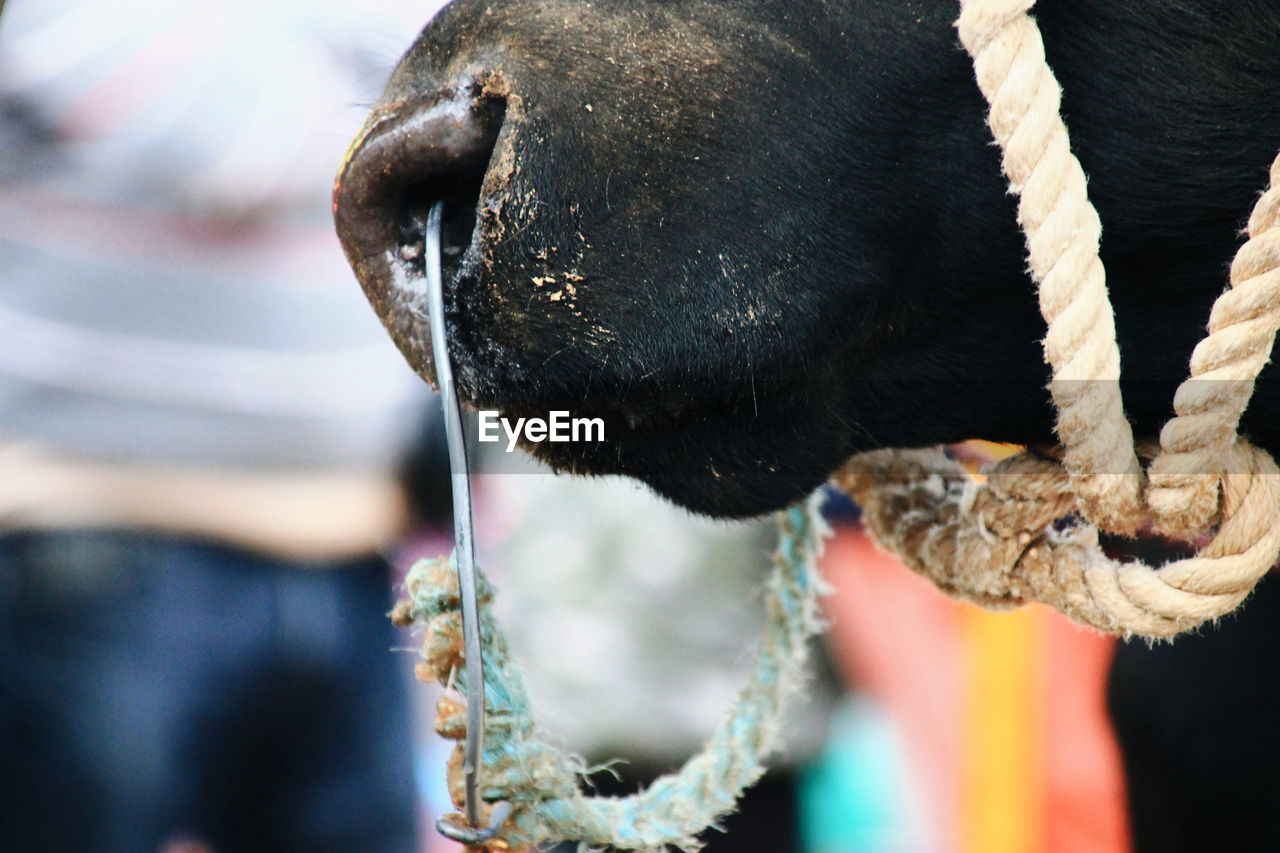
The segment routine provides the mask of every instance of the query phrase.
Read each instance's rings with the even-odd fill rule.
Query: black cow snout
[[[419,265],[427,209],[438,199],[446,203],[443,240],[446,263],[463,254],[471,241],[482,184],[505,114],[505,99],[485,94],[479,86],[444,88],[427,97],[389,104],[376,112],[351,147],[334,184],[334,212],[337,231],[347,255],[380,315],[388,302],[385,288],[391,286],[398,268],[406,264]]]

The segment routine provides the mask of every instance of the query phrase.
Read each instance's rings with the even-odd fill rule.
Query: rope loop
[[[492,821],[497,808],[511,808],[487,846],[520,849],[565,839],[618,849],[656,851],[671,845],[693,852],[701,846],[696,835],[733,809],[739,794],[764,772],[764,761],[776,747],[784,704],[802,688],[809,638],[823,628],[817,599],[827,590],[815,564],[827,529],[819,514],[818,496],[779,514],[779,544],[765,594],[766,627],[750,679],[727,716],[702,748],[678,772],[661,777],[640,793],[622,799],[584,795],[579,785],[588,768],[582,760],[545,742],[536,729],[523,679],[491,612],[492,589],[480,574],[480,623],[485,672],[486,723],[480,777],[482,822]],[[457,576],[448,558],[416,563],[405,580],[409,599],[398,604],[392,615],[401,624],[426,628],[419,677],[461,689],[462,695],[448,691],[437,705],[436,731],[459,742],[466,736],[466,679],[462,657]],[[450,795],[457,808],[464,804],[463,744],[456,744],[447,767]]]

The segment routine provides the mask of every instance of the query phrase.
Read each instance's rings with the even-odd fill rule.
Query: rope
[[[1124,415],[1119,384],[1120,358],[1099,247],[1102,224],[1087,195],[1085,173],[1071,150],[1067,130],[1060,114],[1060,87],[1047,64],[1039,29],[1026,12],[1034,0],[962,0],[958,27],[960,39],[973,58],[978,85],[990,104],[988,124],[1003,153],[1002,165],[1013,192],[1019,195],[1018,218],[1026,237],[1030,271],[1038,286],[1040,309],[1048,328],[1043,351],[1052,371],[1050,390],[1058,412],[1057,433],[1065,451],[1063,462],[1085,518],[1106,529],[1133,534],[1141,517],[1141,478],[1130,427]]]
[[[1238,425],[1280,326],[1280,157],[1271,165],[1269,190],[1260,198],[1249,221],[1249,239],[1235,256],[1229,289],[1215,302],[1207,335],[1191,356],[1190,376],[1175,395],[1175,417],[1162,429],[1158,451],[1144,476],[1121,399],[1119,355],[1103,266],[1097,254],[1101,227],[1059,111],[1060,88],[1046,62],[1039,28],[1027,13],[1034,0],[961,0],[959,38],[973,58],[977,83],[990,104],[989,121],[1011,189],[1019,195],[1018,218],[1026,236],[1029,265],[1047,327],[1044,352],[1053,374],[1049,389],[1058,411],[1057,432],[1062,448],[1060,462],[1020,454],[993,467],[985,484],[978,484],[939,451],[877,451],[856,456],[836,478],[864,508],[869,529],[880,543],[951,594],[990,606],[1011,606],[1030,601],[1046,602],[1083,623],[1110,633],[1168,637],[1234,610],[1280,556],[1280,473],[1270,456],[1237,435]],[[1198,555],[1157,568],[1110,560],[1099,547],[1098,530],[1130,537],[1150,522],[1164,533],[1190,540],[1213,533]]]
[[[1001,461],[990,470],[986,484],[979,484],[940,450],[880,451],[855,456],[837,475],[836,480],[863,507],[865,524],[881,544],[948,593],[992,609],[1034,602],[1049,604],[1079,622],[1108,633],[1168,637],[1225,614],[1239,605],[1280,554],[1280,471],[1268,456],[1238,445],[1232,473],[1223,478],[1224,521],[1213,540],[1194,557],[1174,562],[1156,570],[1137,562],[1121,563],[1106,557],[1099,543],[1097,528],[1072,517],[1076,501],[1068,475],[1059,463],[1023,454]]]
[[[1230,288],[1213,305],[1206,338],[1192,351],[1190,377],[1179,387],[1174,400],[1176,416],[1167,423],[1159,436],[1163,451],[1150,468],[1151,488],[1147,499],[1161,529],[1186,534],[1208,527],[1217,511],[1217,484],[1210,472],[1221,470],[1236,436],[1239,421],[1252,395],[1256,377],[1269,360],[1280,321],[1280,156],[1270,168],[1270,187],[1257,202],[1247,225],[1248,240],[1237,253],[1230,268]]]
[[[825,530],[815,498],[779,514],[779,544],[766,593],[766,627],[750,681],[706,744],[678,772],[661,777],[642,792],[625,798],[590,797],[578,787],[586,768],[583,761],[539,739],[522,679],[491,613],[492,589],[482,575],[478,585],[485,678],[486,726],[480,772],[480,790],[487,822],[500,802],[512,807],[496,834],[500,842],[516,850],[563,839],[630,850],[656,850],[670,844],[692,852],[701,846],[696,835],[733,809],[739,794],[764,772],[763,760],[775,749],[784,701],[802,687],[808,639],[822,628],[817,599],[826,590],[815,565]],[[466,690],[457,577],[450,558],[415,564],[405,583],[410,597],[392,612],[395,622],[425,626],[420,677]],[[437,706],[436,730],[447,739],[462,740],[466,733],[466,703],[455,694],[447,694]],[[449,790],[459,809],[464,799],[463,745],[457,744],[448,765]]]

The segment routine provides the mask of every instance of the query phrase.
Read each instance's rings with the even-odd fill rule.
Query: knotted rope
[[[1280,473],[1269,455],[1237,435],[1238,424],[1280,326],[1280,157],[1271,165],[1270,187],[1257,203],[1249,222],[1249,240],[1235,256],[1229,289],[1214,304],[1207,337],[1194,349],[1189,377],[1175,395],[1175,415],[1162,430],[1158,452],[1144,476],[1121,400],[1119,350],[1099,252],[1100,224],[1060,113],[1060,88],[1046,61],[1039,28],[1027,13],[1035,0],[961,0],[959,38],[973,58],[977,81],[990,106],[988,123],[1003,153],[1003,168],[1014,192],[1047,333],[1044,346],[1063,457],[1059,463],[1021,454],[998,464],[981,486],[937,451],[878,451],[854,457],[836,478],[863,507],[869,528],[880,542],[946,591],[988,606],[1040,601],[1102,631],[1164,638],[1234,610],[1280,556]],[[1197,556],[1158,568],[1107,559],[1098,544],[1098,530],[1130,537],[1149,522],[1164,533],[1188,539],[1218,529]]]
[[[808,639],[822,627],[816,599],[826,590],[815,565],[825,530],[815,498],[779,514],[779,544],[765,597],[766,625],[751,679],[709,741],[676,773],[661,777],[642,792],[625,798],[590,797],[579,789],[586,767],[582,760],[552,746],[538,736],[521,675],[494,620],[490,606],[493,590],[482,577],[478,584],[487,717],[484,748],[480,765],[480,791],[486,822],[499,802],[512,809],[497,830],[498,845],[522,849],[548,841],[566,839],[630,850],[656,850],[668,845],[696,851],[698,833],[732,810],[740,793],[764,772],[763,760],[775,749],[784,701],[799,690],[803,681]],[[409,599],[397,605],[392,618],[399,623],[426,626],[419,677],[466,690],[457,574],[449,559],[442,559],[415,564],[406,581]],[[466,703],[457,693],[448,693],[437,706],[436,730],[446,738],[462,741],[466,733]],[[456,808],[464,801],[463,745],[456,745],[448,766],[449,789]]]

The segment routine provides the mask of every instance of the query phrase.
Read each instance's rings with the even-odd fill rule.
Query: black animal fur
[[[677,502],[712,515],[743,515],[779,507],[811,490],[851,453],[878,446],[918,446],[977,437],[1018,443],[1051,442],[1053,417],[1039,341],[1045,331],[1025,268],[1023,244],[968,58],[956,41],[953,2],[798,2],[794,0],[459,0],[441,13],[406,55],[382,102],[407,113],[445,92],[467,91],[504,112],[479,197],[480,212],[469,251],[450,270],[450,308],[463,393],[476,403],[523,415],[560,407],[607,419],[605,445],[537,445],[546,462],[576,471],[630,473]],[[1046,1],[1035,7],[1051,63],[1064,87],[1064,112],[1104,225],[1103,254],[1117,316],[1128,413],[1138,435],[1156,435],[1241,238],[1241,228],[1280,144],[1280,3],[1273,0]],[[343,235],[362,280],[412,362],[431,373],[419,322],[387,295],[387,267],[374,263],[349,210]],[[1255,441],[1280,452],[1280,379],[1266,369],[1243,427]],[[387,194],[434,178],[392,159]]]

